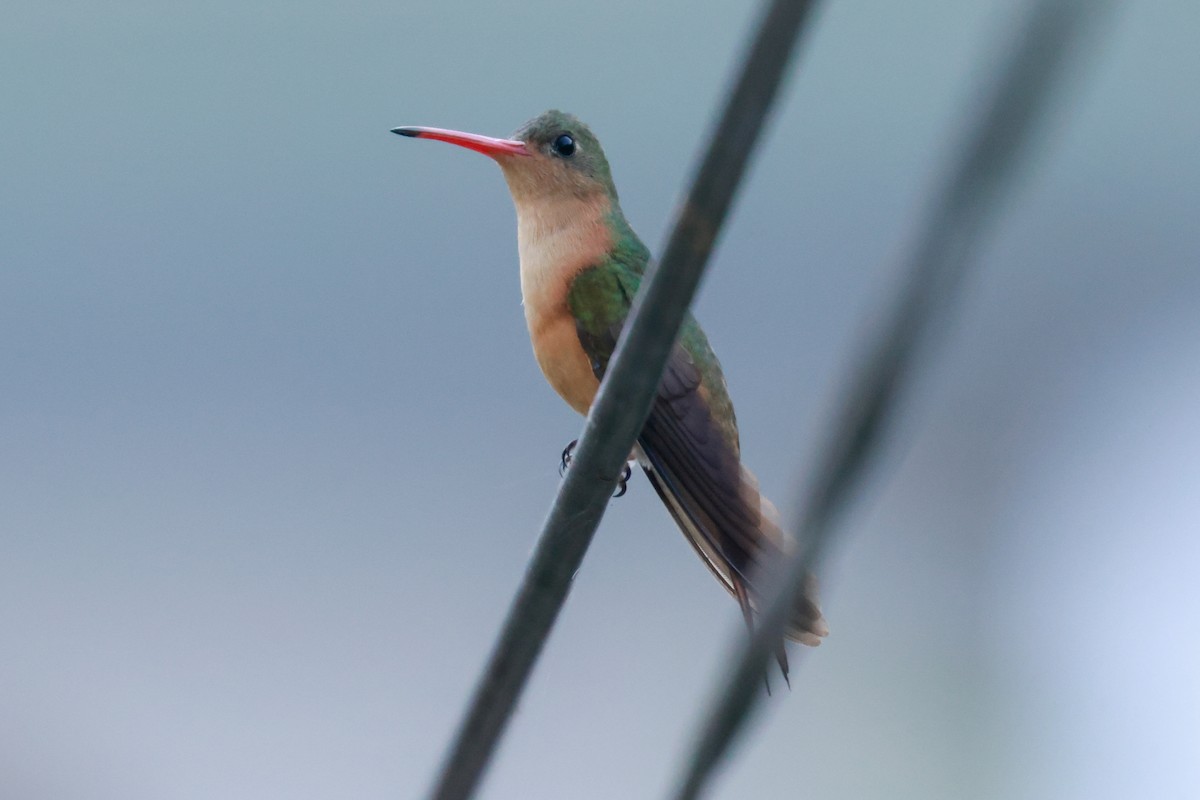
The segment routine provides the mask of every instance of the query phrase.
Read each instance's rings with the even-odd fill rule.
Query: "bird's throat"
[[[613,246],[612,229],[607,223],[612,204],[606,196],[599,194],[587,198],[571,197],[560,199],[517,202],[518,234],[522,297],[531,327],[535,317],[565,309],[566,292],[573,278],[582,270],[602,262]]]
[[[571,283],[580,272],[603,262],[613,246],[613,233],[608,221],[612,209],[610,200],[603,193],[588,197],[567,197],[550,202],[517,200],[518,242],[523,305],[535,355],[544,374],[555,390],[577,411],[586,414],[598,384],[580,344],[567,302],[567,296]]]

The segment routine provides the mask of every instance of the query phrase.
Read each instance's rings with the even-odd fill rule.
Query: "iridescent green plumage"
[[[630,309],[649,258],[649,252],[616,210],[610,222],[616,232],[614,247],[609,257],[592,267],[584,270],[571,282],[567,297],[569,308],[576,322],[581,342],[599,379],[604,373],[616,342],[612,332],[620,330]],[[702,329],[690,312],[685,318],[678,341],[698,371],[702,395],[727,443],[736,455],[740,451],[736,420],[719,362]]]

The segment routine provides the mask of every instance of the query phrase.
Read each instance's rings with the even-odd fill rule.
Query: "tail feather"
[[[793,546],[779,525],[777,509],[760,493],[755,475],[743,467],[739,495],[749,518],[755,520],[754,530],[737,532],[741,541],[752,541],[754,546],[749,563],[739,563],[730,556],[731,548],[722,545],[733,532],[716,530],[713,521],[686,492],[677,491],[665,470],[659,468],[652,452],[639,445],[638,459],[656,491],[686,537],[719,581],[738,600],[748,627],[752,627],[753,613],[759,610],[761,598],[753,587],[766,570],[779,568]],[[829,630],[817,603],[817,587],[815,577],[809,576],[804,595],[798,600],[786,634],[787,638],[811,646],[818,646]],[[781,645],[777,658],[787,680],[786,654]]]

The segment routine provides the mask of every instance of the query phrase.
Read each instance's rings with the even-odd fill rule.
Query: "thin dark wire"
[[[635,440],[644,423],[668,357],[746,165],[813,2],[809,0],[775,0],[764,16],[687,197],[678,212],[661,264],[649,271],[590,413],[569,470],[551,508],[521,586],[431,794],[435,800],[461,800],[473,794],[557,616]]]
[[[901,394],[931,340],[927,333],[946,318],[975,246],[1027,151],[1032,137],[1067,66],[1087,48],[1087,37],[1107,3],[1102,0],[1043,0],[1033,5],[990,84],[977,94],[983,99],[968,119],[963,138],[943,184],[931,202],[921,234],[902,268],[907,280],[886,324],[878,330],[853,375],[801,508],[797,540],[802,546],[780,581],[750,642],[738,653],[727,678],[714,697],[673,796],[677,800],[698,798],[762,695],[761,677],[781,638],[808,575],[816,571],[840,515],[855,496],[865,474],[877,456]]]

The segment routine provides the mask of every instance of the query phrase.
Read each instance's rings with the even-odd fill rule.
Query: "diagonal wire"
[[[763,17],[685,201],[679,210],[661,263],[649,270],[589,415],[570,468],[550,510],[524,578],[431,793],[434,800],[461,800],[473,794],[558,614],[634,442],[645,421],[667,359],[797,41],[815,0],[773,0]]]
[[[783,635],[797,597],[802,593],[807,576],[815,572],[834,532],[840,515],[854,498],[865,474],[878,454],[902,393],[931,342],[927,334],[947,317],[974,249],[1028,150],[1030,142],[1073,58],[1085,52],[1098,18],[1111,4],[1105,0],[1041,0],[1032,6],[1006,49],[1007,54],[967,120],[960,145],[941,186],[927,208],[923,227],[902,268],[907,280],[885,324],[874,333],[863,358],[855,368],[802,506],[796,540],[802,545],[786,569],[750,642],[738,653],[726,680],[715,694],[672,798],[690,800],[699,796],[762,696],[761,675]]]

